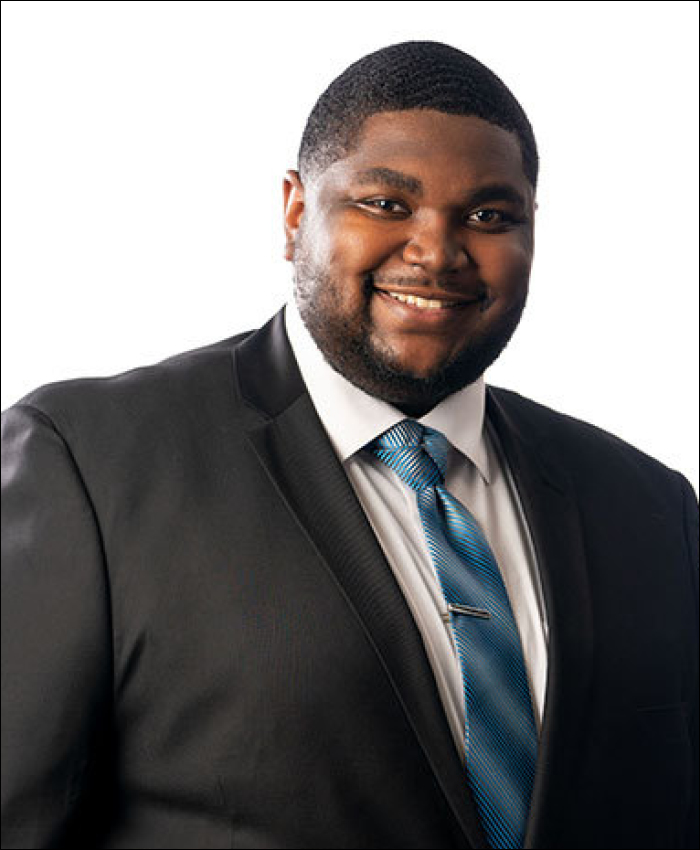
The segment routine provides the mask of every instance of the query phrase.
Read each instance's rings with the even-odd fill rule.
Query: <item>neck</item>
[[[421,405],[405,404],[397,404],[396,407],[409,418],[414,419],[418,419],[430,412],[436,405],[434,404]]]

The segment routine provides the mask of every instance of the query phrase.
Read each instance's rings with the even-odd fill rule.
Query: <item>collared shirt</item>
[[[464,704],[462,675],[444,598],[427,546],[414,492],[387,466],[362,449],[381,433],[407,417],[400,410],[360,390],[330,367],[305,327],[293,299],[285,308],[286,328],[295,357],[317,413],[353,487],[408,604],[421,635],[459,754],[464,757]],[[486,389],[483,378],[448,397],[418,421],[443,433],[451,445],[444,486],[474,515],[489,541],[501,571],[520,636],[531,689],[536,723],[540,726],[545,693],[547,666],[547,626],[535,553],[520,501],[495,433],[485,420]]]

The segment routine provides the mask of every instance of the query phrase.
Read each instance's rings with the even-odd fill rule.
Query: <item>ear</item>
[[[284,256],[286,260],[292,261],[294,257],[294,251],[296,238],[304,210],[304,188],[298,171],[287,170],[284,181],[284,224],[286,239]]]

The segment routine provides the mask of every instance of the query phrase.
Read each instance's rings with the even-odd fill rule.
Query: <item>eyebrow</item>
[[[417,178],[399,171],[385,167],[377,166],[362,171],[355,175],[355,180],[360,184],[377,184],[400,191],[405,191],[416,196],[421,197],[424,191],[422,182]],[[507,183],[490,183],[466,192],[464,196],[464,203],[468,205],[479,205],[486,202],[495,201],[507,201],[522,207],[526,207],[526,200],[522,193],[512,185]]]
[[[422,183],[419,179],[398,171],[385,167],[373,167],[360,172],[355,176],[355,180],[361,184],[379,184],[384,186],[402,191],[406,191],[412,194],[419,196],[423,195],[423,188]]]

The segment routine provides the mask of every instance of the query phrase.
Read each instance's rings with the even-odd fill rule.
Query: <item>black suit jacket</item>
[[[315,413],[278,316],[263,330],[114,378],[67,382],[37,391],[4,415],[3,726],[3,847],[202,848],[465,848],[486,846],[419,633],[400,590]],[[528,518],[541,568],[550,633],[549,680],[527,846],[539,848],[694,848],[692,806],[697,798],[696,505],[685,479],[606,433],[503,390],[489,388],[487,413],[500,436]]]

